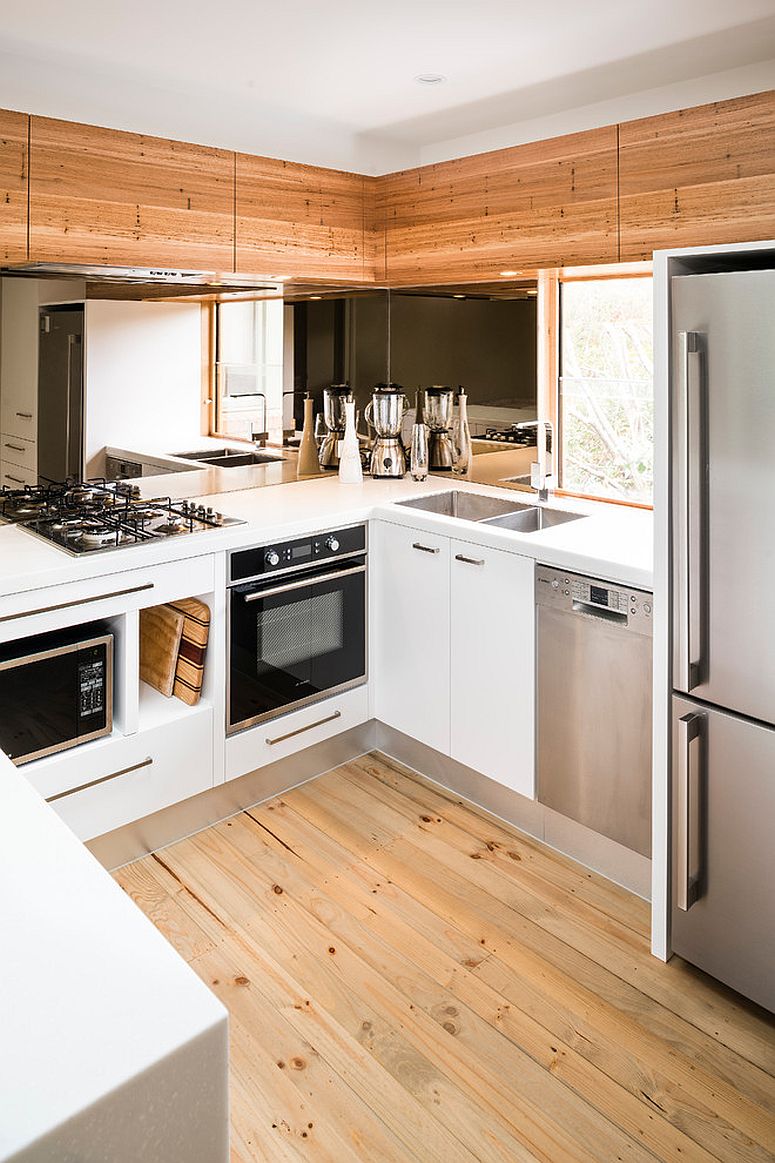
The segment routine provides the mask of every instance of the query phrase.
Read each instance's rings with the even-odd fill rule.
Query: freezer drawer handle
[[[17,417],[32,420],[34,414],[26,412],[21,412],[17,411],[16,414]]]
[[[677,820],[676,825],[676,903],[679,910],[688,911],[701,896],[702,867],[701,852],[701,808],[702,744],[704,715],[689,713],[678,720]]]
[[[25,482],[20,478],[15,477],[7,473],[3,475],[5,475],[5,479],[21,485]]]
[[[338,710],[331,714],[314,722],[296,729],[280,736],[273,738],[267,737],[265,741],[267,745],[272,746],[278,744],[305,732],[326,724],[335,720],[342,716],[342,712]]]
[[[5,447],[14,451],[22,453],[25,451],[25,447],[12,444],[6,442]]]
[[[412,545],[413,548],[420,551],[431,554],[438,554],[440,551],[439,547],[435,547],[427,546],[423,544],[415,541]]]
[[[676,517],[677,559],[678,576],[677,593],[680,630],[677,641],[678,687],[689,693],[702,682],[704,625],[703,594],[704,575],[703,536],[705,477],[704,435],[704,408],[701,361],[706,337],[700,332],[682,330],[679,334],[680,363],[678,421],[680,470],[678,474],[678,503]]]
[[[461,554],[455,554],[455,560],[468,564],[478,566],[484,566],[485,563],[484,559],[477,559]]]

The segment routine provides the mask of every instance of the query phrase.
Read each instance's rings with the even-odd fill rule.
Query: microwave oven
[[[44,634],[0,646],[0,747],[17,766],[112,733],[113,704],[113,634],[104,624],[92,623],[62,631]]]

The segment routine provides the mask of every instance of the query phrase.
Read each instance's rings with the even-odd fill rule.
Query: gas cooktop
[[[515,426],[501,430],[488,427],[484,433],[476,435],[471,439],[499,443],[505,443],[525,447],[536,446],[536,435],[534,429],[519,429]]]
[[[51,542],[73,555],[79,555],[149,543],[163,538],[245,523],[190,501],[165,498],[144,499],[137,486],[125,481],[114,482],[103,480],[75,481],[71,481],[0,490],[0,522],[11,522]]]

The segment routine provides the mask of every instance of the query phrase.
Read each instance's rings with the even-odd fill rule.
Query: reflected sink
[[[486,524],[519,532],[528,533],[536,532],[576,520],[583,519],[585,515],[544,508],[533,507],[490,518],[485,521]]]
[[[397,503],[403,506],[410,507],[437,514],[475,522],[480,522],[508,515],[520,515],[516,510],[531,510],[532,506],[515,504],[510,498],[506,500],[469,492],[454,490]]]
[[[173,454],[183,459],[190,460],[203,465],[218,467],[238,467],[267,464],[284,461],[285,457],[279,454],[265,451],[244,451],[232,448],[217,448],[198,451],[178,453]]]

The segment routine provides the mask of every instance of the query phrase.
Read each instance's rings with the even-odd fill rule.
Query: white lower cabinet
[[[535,667],[534,562],[531,558],[381,521],[377,526],[372,543],[378,559],[373,594],[373,680],[375,687],[375,718],[529,798],[534,798],[534,679]]]
[[[375,580],[372,589],[373,614],[372,619],[376,718],[445,754],[449,753],[450,722],[449,685],[450,680],[449,659],[450,597],[449,538],[380,521],[375,527],[372,542],[372,560],[376,559]]]
[[[451,589],[450,690],[450,753],[451,757],[525,796],[534,798],[534,561],[529,558],[456,540],[451,542],[450,565]]]
[[[84,765],[83,770],[88,772],[86,783],[50,799],[53,808],[82,841],[89,840],[208,789],[212,784],[212,742],[213,716],[211,707],[203,706],[198,711],[183,715],[179,720],[125,738],[101,749],[99,764]]]

